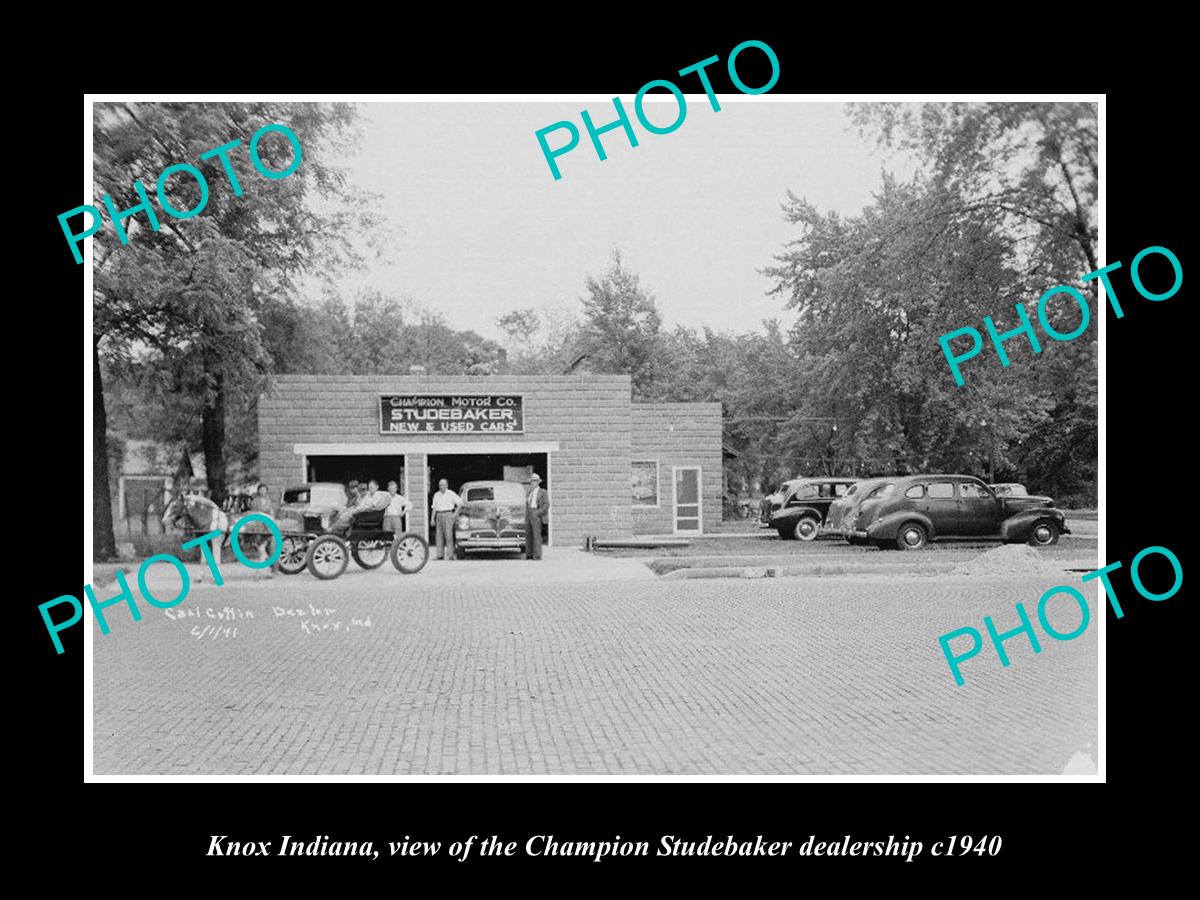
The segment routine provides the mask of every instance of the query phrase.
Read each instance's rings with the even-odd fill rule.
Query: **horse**
[[[162,519],[164,530],[180,531],[200,535],[216,531],[222,536],[218,545],[213,538],[215,554],[230,544],[232,531],[239,520],[249,515],[265,516],[260,512],[248,511],[238,514],[228,513],[207,497],[199,494],[177,494],[165,508]],[[243,544],[243,535],[250,535],[258,543],[268,546],[272,535],[266,524],[256,519],[247,523],[245,527],[239,530],[239,545]]]

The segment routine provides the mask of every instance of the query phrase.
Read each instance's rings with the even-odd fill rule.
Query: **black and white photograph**
[[[1099,325],[1116,293],[1128,307],[1170,290],[1175,257],[1163,247],[1108,273],[1102,240],[1102,98],[804,99],[741,86],[705,93],[693,74],[634,98],[302,97],[292,100],[90,97],[91,196],[60,218],[63,258],[83,271],[91,307],[91,583],[75,602],[44,608],[47,645],[80,628],[89,658],[88,778],[346,778],[1057,777],[1102,781],[1100,625],[1109,605],[1102,586]],[[1145,559],[1146,582],[1171,568],[1167,559]]]

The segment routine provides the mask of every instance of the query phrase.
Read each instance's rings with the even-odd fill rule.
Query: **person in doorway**
[[[541,478],[534,472],[530,477],[531,487],[526,497],[525,510],[525,547],[527,560],[542,560],[542,527],[549,511],[549,502],[548,493],[540,487]]]
[[[387,486],[387,491],[390,498],[383,522],[383,529],[398,535],[402,533],[403,529],[402,525],[404,517],[411,505],[407,498],[399,492],[398,481],[390,480]]]
[[[455,556],[454,534],[455,518],[462,505],[462,499],[455,493],[449,489],[447,479],[439,479],[438,490],[432,497],[432,510],[436,531],[436,545],[439,559],[450,560]]]

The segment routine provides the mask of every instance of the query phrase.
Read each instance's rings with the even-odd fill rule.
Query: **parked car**
[[[390,558],[394,567],[403,574],[413,574],[424,566],[428,558],[428,544],[420,535],[408,534],[396,535],[382,528],[383,511],[363,512],[354,517],[349,529],[344,535],[329,533],[334,521],[347,504],[346,485],[332,482],[315,482],[285,488],[276,517],[284,540],[277,566],[282,574],[296,574],[307,568],[315,576],[324,580],[337,578],[344,572],[351,557],[363,569],[374,569]]]
[[[469,551],[514,551],[525,554],[525,507],[526,493],[524,485],[517,482],[487,480],[465,482],[457,492],[464,502],[455,526],[456,557],[462,560]]]
[[[1002,497],[1010,501],[1014,507],[1019,503],[1023,503],[1029,506],[1052,506],[1053,502],[1051,497],[1043,495],[1033,495],[1029,493],[1025,485],[1020,483],[1000,483],[988,485],[997,496]]]
[[[1044,505],[1029,506],[1026,498],[1001,498],[979,479],[970,476],[950,474],[899,476],[882,482],[847,511],[836,525],[838,533],[885,548],[920,549],[933,540],[962,538],[1016,542],[1026,541],[1035,546],[1048,546],[1056,543],[1061,535],[1070,531],[1060,510]]]
[[[850,486],[842,497],[835,499],[828,510],[822,532],[827,534],[840,535],[850,544],[857,545],[868,543],[866,539],[857,537],[850,531],[843,527],[845,522],[856,516],[859,505],[868,500],[874,502],[891,483],[892,478],[872,478],[858,481]]]
[[[811,541],[817,537],[831,505],[835,500],[845,495],[847,489],[855,483],[855,479],[821,477],[798,479],[788,482],[779,507],[772,512],[769,525],[777,530],[781,538]]]

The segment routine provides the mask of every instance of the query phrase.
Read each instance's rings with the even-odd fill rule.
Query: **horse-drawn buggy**
[[[363,569],[376,569],[389,559],[401,574],[414,574],[424,567],[429,555],[427,542],[419,535],[383,529],[384,510],[360,511],[345,525],[339,515],[346,510],[348,503],[346,487],[338,483],[320,482],[291,487],[283,492],[283,501],[274,517],[282,536],[277,568],[282,574],[296,574],[307,568],[315,577],[326,580],[337,578],[345,571],[351,558]],[[213,531],[223,532],[222,546],[228,542],[240,516],[230,516],[206,498],[190,494],[177,496],[164,514],[164,522],[196,536]],[[244,546],[259,546],[264,559],[273,555],[273,536],[261,521],[251,521],[241,533],[239,543]]]

